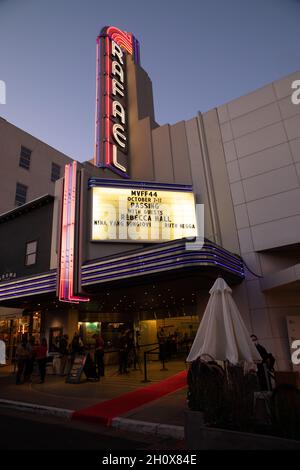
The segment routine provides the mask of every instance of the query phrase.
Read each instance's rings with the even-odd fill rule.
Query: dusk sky
[[[141,64],[151,78],[153,86],[156,119],[159,124],[171,123],[192,118],[199,111],[204,112],[300,69],[300,0],[294,0],[119,0],[104,1],[97,0],[0,0],[0,79],[7,83],[7,105],[0,105],[0,116],[70,156],[82,161],[93,157],[95,100],[95,54],[96,36],[104,25],[113,25],[132,33],[140,40],[141,52]]]

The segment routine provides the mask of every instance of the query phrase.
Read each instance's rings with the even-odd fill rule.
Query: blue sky
[[[0,80],[5,80],[7,87],[7,105],[0,105],[0,116],[74,158],[83,161],[93,156],[95,99],[95,40],[100,28],[110,24],[134,33],[141,43],[141,63],[152,79],[157,123],[172,123],[195,116],[197,112],[208,110],[300,69],[300,0],[129,0],[125,1],[79,0],[0,0]]]

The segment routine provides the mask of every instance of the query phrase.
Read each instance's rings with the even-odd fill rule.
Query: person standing
[[[124,332],[123,330],[119,339],[119,374],[127,374],[128,372],[127,367],[128,347],[128,340],[127,335],[125,329]]]
[[[272,388],[269,373],[274,371],[275,357],[270,353],[268,353],[264,346],[259,343],[256,335],[252,334],[251,338],[255,345],[257,350],[262,358],[262,362],[257,364],[257,374],[261,390],[271,390]]]
[[[43,338],[40,345],[37,347],[36,352],[36,357],[39,369],[40,377],[40,382],[38,383],[44,383],[45,379],[46,372],[47,352],[47,343],[46,338]]]
[[[60,375],[63,376],[65,375],[67,360],[68,362],[68,336],[69,335],[65,334],[60,338],[59,344],[60,364]]]
[[[93,337],[95,340],[95,352],[94,356],[95,364],[96,365],[98,378],[99,378],[104,375],[104,341],[102,336],[100,332],[98,335],[94,333]]]
[[[134,335],[133,331],[129,329],[128,331],[127,329],[128,352],[128,356],[127,363],[128,367],[132,367],[135,370],[137,370],[137,365],[138,361],[136,347],[134,339]]]
[[[159,346],[159,360],[163,362],[165,362],[167,350],[166,352],[167,346],[167,338],[165,334],[164,329],[161,327],[157,333],[157,337]]]
[[[74,334],[71,344],[71,350],[72,356],[75,356],[77,354],[81,354],[84,350],[84,345],[82,340],[78,332],[76,331]]]
[[[26,381],[30,382],[33,371],[35,358],[35,340],[34,336],[31,335],[28,340],[26,346],[26,348],[28,352],[28,356],[26,360],[24,376],[24,380],[26,383]]]
[[[0,340],[0,365],[6,365],[6,344],[1,335]]]
[[[29,355],[28,351],[26,348],[26,342],[23,338],[16,349],[16,360],[17,364],[16,383],[17,385],[22,383],[23,376],[25,369],[26,362]]]

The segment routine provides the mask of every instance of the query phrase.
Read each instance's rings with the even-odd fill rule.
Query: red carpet
[[[187,372],[183,371],[177,374],[157,383],[152,384],[124,394],[118,397],[105,401],[93,406],[74,412],[71,419],[75,419],[92,422],[97,422],[106,425],[110,425],[113,418],[118,417],[132,410],[152,401],[186,386],[186,380]]]

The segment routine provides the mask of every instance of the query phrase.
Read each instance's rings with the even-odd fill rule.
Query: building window
[[[15,204],[18,206],[22,205],[26,203],[27,190],[27,186],[24,185],[20,183],[17,183],[16,188]]]
[[[21,146],[21,150],[20,157],[19,166],[21,167],[29,170],[30,166],[31,152],[32,154],[31,150],[30,150],[25,147]]]
[[[54,182],[60,178],[60,174],[61,168],[60,166],[54,163],[52,163],[51,176],[51,181]]]
[[[36,264],[37,250],[37,241],[26,242],[26,249],[25,264],[26,266],[30,266]]]

